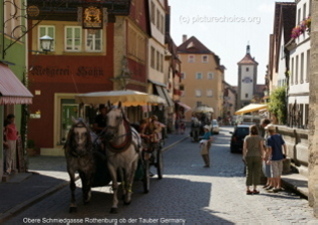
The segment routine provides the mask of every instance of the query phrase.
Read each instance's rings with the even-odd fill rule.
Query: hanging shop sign
[[[40,10],[39,10],[38,6],[32,5],[30,6],[28,6],[27,11],[28,16],[32,17],[36,17],[40,14]]]
[[[83,18],[82,23],[83,29],[102,29],[103,25],[103,12],[102,8],[97,7],[93,6],[88,6],[90,7],[84,7],[83,10]]]

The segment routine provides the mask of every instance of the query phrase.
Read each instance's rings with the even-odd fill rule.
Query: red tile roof
[[[247,53],[242,60],[239,61],[238,64],[254,64],[258,65],[258,64],[250,54],[251,53]]]

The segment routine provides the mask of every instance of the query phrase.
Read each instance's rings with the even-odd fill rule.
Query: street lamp
[[[45,36],[40,37],[40,44],[41,48],[46,55],[47,53],[47,52],[51,51],[51,47],[54,40],[55,39],[47,35],[43,35]]]

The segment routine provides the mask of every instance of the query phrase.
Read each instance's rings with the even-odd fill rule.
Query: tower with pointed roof
[[[246,50],[246,54],[243,58],[243,59],[238,62],[238,77],[237,106],[236,108],[238,109],[250,103],[254,96],[256,91],[257,77],[257,70],[258,64],[252,56],[251,57],[250,50],[250,46],[248,43]]]

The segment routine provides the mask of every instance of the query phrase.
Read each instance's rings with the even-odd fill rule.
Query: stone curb
[[[296,193],[300,195],[306,199],[308,200],[309,193],[308,192],[308,188],[302,188],[297,185],[297,184],[290,181],[286,181],[283,176],[281,179],[282,182],[282,186],[287,189],[291,190]]]

